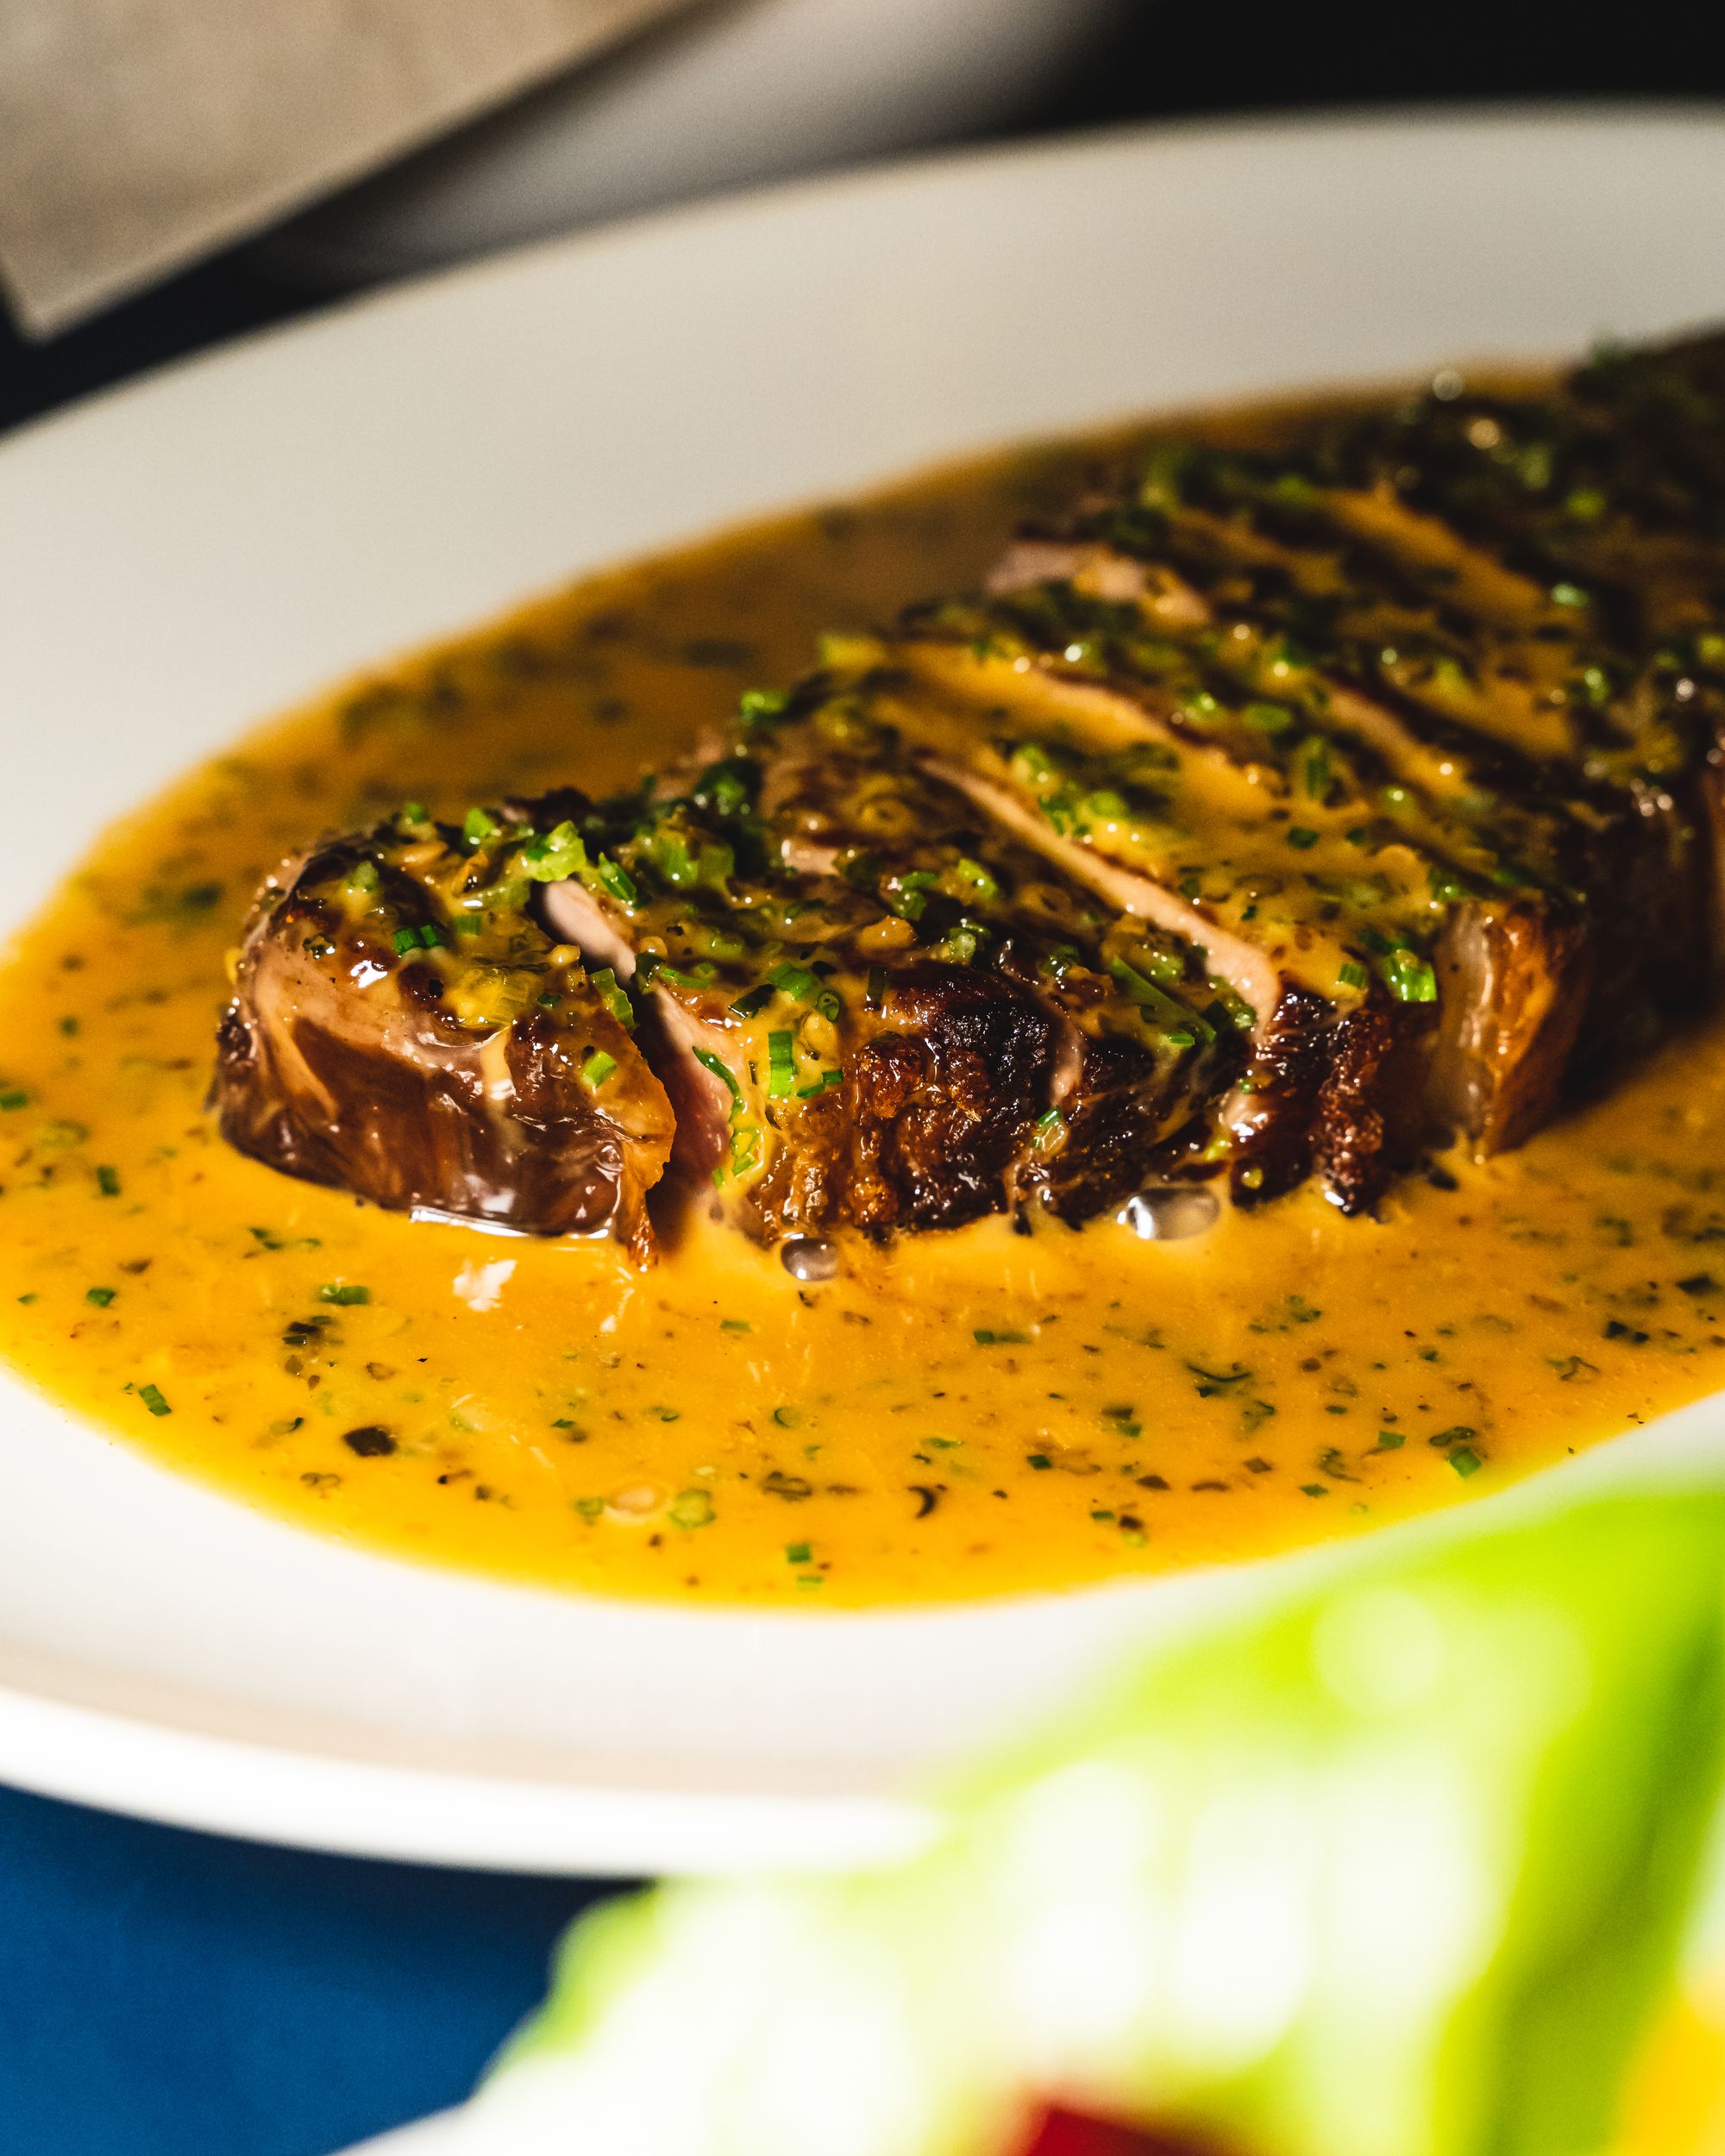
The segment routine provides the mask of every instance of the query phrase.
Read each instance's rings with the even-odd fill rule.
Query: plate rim
[[[0,1771],[17,1786],[185,1827],[345,1853],[491,1869],[625,1876],[674,1870],[709,1871],[767,1858],[817,1865],[899,1852],[927,1833],[932,1814],[912,1799],[804,1789],[790,1794],[586,1785],[520,1774],[481,1774],[223,1735],[0,1681]],[[536,265],[579,261],[637,246],[645,235],[746,222],[823,201],[938,185],[942,175],[1067,162],[1174,141],[1229,144],[1335,134],[1515,135],[1546,128],[1719,130],[1725,101],[1652,98],[1603,102],[1547,100],[1364,107],[1162,121],[930,153],[778,182],[510,248],[354,295],[161,365],[16,427],[0,442],[0,485],[19,454],[41,455],[99,416],[147,404],[167,390],[247,367],[258,353],[336,341],[385,314],[429,307],[449,288],[502,285]]]

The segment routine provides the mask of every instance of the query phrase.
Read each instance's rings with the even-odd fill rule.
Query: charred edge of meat
[[[1208,1143],[1212,1131],[1215,1093],[1187,1093],[1185,1113],[1171,1112],[1169,1088],[1157,1062],[1138,1044],[1113,1035],[1083,1041],[1078,1074],[1061,1103],[1058,1141],[1035,1150],[1018,1173],[1019,1190],[1069,1225],[1114,1210],[1151,1180],[1173,1172]],[[1213,1079],[1217,1090],[1224,1088],[1239,1062],[1236,1037],[1226,1044]]]
[[[955,1226],[1004,1208],[1010,1200],[1012,1172],[1045,1109],[1057,1051],[1056,1024],[1034,995],[999,975],[913,961],[891,972],[881,1000],[880,1026],[847,1056],[844,1087],[807,1111],[808,1131],[796,1144],[782,1145],[748,1196],[750,1211],[770,1232],[841,1222],[870,1231]]]
[[[302,1179],[342,1188],[390,1209],[432,1212],[541,1235],[612,1233],[643,1260],[653,1245],[644,1199],[662,1172],[672,1138],[669,1103],[605,993],[530,921],[503,848],[470,855],[448,831],[398,821],[317,850],[264,891],[235,964],[235,994],[220,1027],[211,1101],[223,1137],[240,1150]],[[461,900],[472,900],[473,936],[457,934]]]
[[[1257,1036],[1243,1082],[1223,1112],[1229,1147],[1230,1188],[1235,1202],[1245,1207],[1287,1194],[1311,1174],[1318,1099],[1327,1066],[1333,1012],[1325,999],[1307,989],[1286,987],[1275,1012]]]

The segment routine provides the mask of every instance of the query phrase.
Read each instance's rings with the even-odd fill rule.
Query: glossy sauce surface
[[[865,627],[917,595],[974,581],[1022,515],[1070,489],[1082,458],[1070,449],[1021,454],[919,481],[859,505],[781,521],[586,583],[482,633],[373,676],[245,741],[106,837],[0,966],[0,1354],[43,1389],[168,1463],[305,1525],[398,1552],[572,1589],[816,1608],[988,1595],[1265,1552],[1480,1492],[1719,1387],[1725,1362],[1725,1031],[1712,1024],[1520,1152],[1406,1185],[1376,1221],[1343,1220],[1310,1189],[1186,1239],[1153,1242],[1112,1223],[1014,1236],[1004,1224],[845,1250],[837,1279],[798,1282],[772,1254],[705,1226],[644,1275],[605,1242],[547,1243],[411,1220],[276,1175],[221,1145],[203,1108],[229,953],[259,879],[284,854],[416,798],[437,812],[566,780],[603,792],[681,753],[748,687],[788,682],[823,630]]]

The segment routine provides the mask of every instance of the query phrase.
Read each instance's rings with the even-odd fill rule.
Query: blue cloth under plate
[[[14,2156],[317,2156],[461,2100],[510,2028],[543,1996],[549,1951],[566,1921],[608,1886],[329,1858],[141,1823],[0,1789],[0,2153]]]

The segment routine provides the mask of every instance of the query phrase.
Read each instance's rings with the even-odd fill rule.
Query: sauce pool
[[[792,680],[822,629],[867,626],[916,595],[975,580],[1018,519],[1068,492],[1094,446],[1019,453],[926,478],[857,505],[777,521],[586,582],[482,632],[377,674],[246,740],[109,834],[0,962],[0,1355],[42,1390],[170,1464],[304,1525],[376,1548],[543,1584],[629,1595],[842,1607],[1002,1595],[1267,1553],[1486,1490],[1725,1384],[1725,1029],[1716,1023],[1670,1046],[1603,1100],[1490,1163],[1452,1160],[1394,1194],[1379,1221],[1342,1220],[1311,1190],[1174,1241],[1109,1223],[1016,1236],[1002,1223],[844,1250],[835,1278],[796,1280],[775,1256],[705,1226],[646,1275],[605,1243],[550,1244],[406,1219],[276,1175],[223,1146],[204,1110],[226,965],[254,887],[280,856],[415,798],[445,815],[475,799],[568,782],[601,793],[681,754],[748,688]]]

